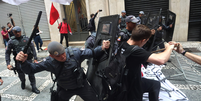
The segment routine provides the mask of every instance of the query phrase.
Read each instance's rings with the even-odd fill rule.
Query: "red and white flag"
[[[59,14],[57,10],[54,6],[52,2],[52,4],[50,12],[50,17],[49,22],[52,26],[59,17]]]

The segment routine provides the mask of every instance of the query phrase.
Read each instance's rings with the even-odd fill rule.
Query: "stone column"
[[[187,41],[188,37],[188,33],[189,19],[190,4],[190,0],[169,0],[169,9],[176,14],[176,21],[174,30],[173,39],[175,41]]]
[[[125,5],[124,0],[109,0],[109,5],[110,15],[114,15],[117,14],[121,15],[121,11],[124,10],[125,10]]]

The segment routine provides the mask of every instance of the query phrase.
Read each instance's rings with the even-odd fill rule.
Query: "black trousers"
[[[97,98],[95,93],[91,86],[90,86],[86,80],[85,79],[84,86],[84,87],[74,89],[70,89],[66,90],[58,86],[57,85],[57,89],[59,92],[59,100],[57,101],[69,101],[70,98],[74,95],[78,95],[85,101],[98,101],[98,98]]]
[[[15,62],[15,66],[17,69],[18,77],[19,77],[21,82],[25,82],[25,74],[19,67],[17,62]],[[36,82],[34,74],[28,74],[29,79],[31,86],[36,86]],[[32,62],[32,60],[27,60],[30,62]]]
[[[149,101],[159,101],[158,98],[159,100],[158,96],[159,97],[160,88],[161,86],[159,81],[149,79],[143,78],[141,78],[142,85],[143,93],[148,92],[149,96]]]
[[[68,34],[60,34],[60,43],[62,44],[63,39],[65,36],[66,43],[66,47],[68,47],[69,46],[68,41]]]

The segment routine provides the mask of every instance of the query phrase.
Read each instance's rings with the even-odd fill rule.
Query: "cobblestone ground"
[[[45,71],[38,73],[35,74],[36,80],[36,84],[38,88],[41,92],[40,94],[36,94],[32,92],[31,93],[31,88],[30,83],[28,79],[28,76],[26,76],[26,89],[22,90],[20,86],[21,86],[21,84],[19,78],[15,75],[13,71],[11,71],[6,68],[5,55],[5,49],[1,48],[3,49],[0,49],[0,75],[4,81],[3,85],[1,86],[0,87],[0,92],[2,97],[2,101],[50,101],[50,96],[49,89],[52,85],[52,81],[50,75],[50,73]],[[184,76],[178,76],[173,78],[169,78],[170,82],[180,89],[186,94],[190,101],[201,101],[201,86],[199,82],[201,82],[201,66],[191,61],[183,56],[179,54],[176,54],[178,57],[180,64],[181,62],[181,68],[179,67],[179,66],[174,53],[173,55],[172,53],[171,58],[170,57],[171,62],[167,62],[167,65],[162,70],[166,77],[170,75],[172,75],[182,73],[181,69],[182,68],[185,73],[186,77],[185,79]],[[201,43],[197,42],[182,42],[182,45],[186,48],[195,48],[200,51],[201,49]],[[42,60],[44,57],[48,56],[48,52],[44,51],[38,53],[38,60]],[[82,99],[76,96],[71,97],[71,101],[84,101]],[[86,61],[84,61],[81,66],[85,68],[86,70],[87,68]],[[201,52],[194,52],[192,53],[197,54],[201,56]],[[14,65],[13,59],[10,64]],[[193,82],[190,80],[194,80],[198,82]]]

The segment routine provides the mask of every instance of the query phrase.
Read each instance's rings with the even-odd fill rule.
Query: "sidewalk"
[[[24,90],[21,89],[21,84],[19,78],[15,75],[13,71],[11,71],[6,68],[5,55],[5,49],[1,48],[0,51],[0,75],[4,81],[4,83],[0,88],[0,92],[2,97],[2,101],[50,101],[50,95],[49,90],[53,83],[50,76],[50,72],[42,71],[44,72],[37,73],[35,74],[36,78],[36,84],[38,88],[41,92],[40,94],[36,94],[31,92],[31,88],[30,83],[28,79],[28,76],[26,76],[26,89]],[[190,101],[200,101],[201,97],[201,84],[193,82],[186,80],[185,82],[184,77],[185,76],[178,76],[180,77],[171,78],[169,79],[171,83],[172,83],[186,94]],[[191,78],[201,81],[201,66],[191,61],[185,57],[179,54],[178,55],[178,56],[185,68],[183,69],[186,71],[192,71],[185,74],[190,78],[189,75],[195,75]],[[167,62],[166,68],[165,66],[162,71],[165,75],[166,77],[170,75],[181,73],[181,71],[175,66],[172,63],[177,64],[175,58],[174,54],[172,54],[170,58],[171,62]],[[201,56],[201,52],[195,52],[194,51],[194,50],[199,51],[201,51],[201,43],[199,42],[182,42],[183,47],[185,48],[189,48],[189,50],[193,52],[191,52],[197,54]],[[38,53],[37,52],[38,58],[38,60],[41,60],[49,55],[47,51],[43,51]],[[83,101],[78,97],[74,96],[71,100],[72,101]],[[84,61],[81,66],[85,68],[86,70],[87,68],[86,61]],[[12,59],[11,64],[14,65],[13,61]]]

